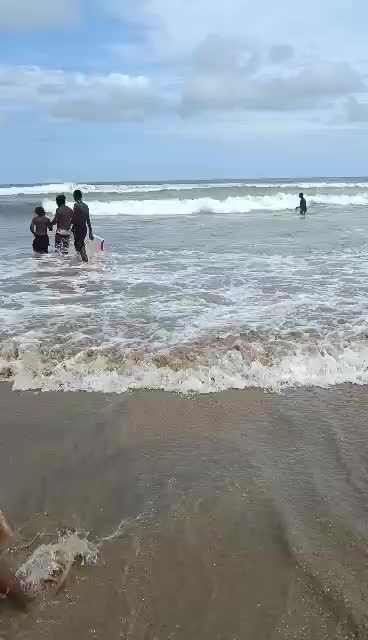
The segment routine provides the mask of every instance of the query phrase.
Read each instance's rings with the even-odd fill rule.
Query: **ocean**
[[[0,400],[2,416],[0,439],[0,506],[17,531],[10,550],[2,550],[1,560],[20,575],[32,552],[48,558],[63,529],[88,538],[98,549],[97,565],[73,565],[62,592],[45,585],[23,616],[1,601],[0,636],[11,640],[88,639],[173,640],[368,640],[367,523],[367,418],[366,384],[368,380],[368,179],[324,179],[171,183],[1,186],[0,215],[3,228],[0,277]],[[29,227],[34,207],[40,203],[53,215],[56,194],[63,191],[71,203],[73,187],[81,187],[89,204],[94,232],[105,239],[105,251],[84,265],[76,254],[33,257]],[[294,212],[302,189],[310,207],[305,218]]]
[[[258,387],[272,391],[301,386],[327,386],[347,382],[362,384],[367,382],[368,247],[367,234],[368,179],[324,179],[133,184],[79,184],[90,207],[94,231],[105,239],[105,252],[86,266],[81,263],[73,250],[67,259],[54,254],[39,259],[32,256],[29,225],[34,207],[41,202],[52,215],[55,211],[55,194],[65,193],[70,203],[73,183],[0,187],[0,215],[3,231],[0,277],[0,319],[1,327],[0,376],[18,389],[105,391],[119,393],[138,388],[205,393],[234,388]],[[295,213],[299,191],[305,192],[309,209],[305,219]]]

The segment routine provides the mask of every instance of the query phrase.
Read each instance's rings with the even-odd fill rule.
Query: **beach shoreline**
[[[105,637],[200,639],[268,638],[363,638],[368,620],[365,601],[366,527],[365,497],[368,487],[363,464],[366,454],[365,427],[367,414],[364,388],[346,385],[327,390],[302,388],[279,396],[252,389],[189,397],[154,391],[128,393],[124,395],[12,392],[9,384],[0,385],[2,424],[0,440],[0,471],[1,507],[26,536],[67,526],[84,530],[101,547],[98,565],[76,568],[61,595],[35,602],[26,616],[2,605],[0,635],[10,640],[20,637],[33,639],[76,637],[80,640]],[[16,553],[11,557],[14,567],[20,560]]]

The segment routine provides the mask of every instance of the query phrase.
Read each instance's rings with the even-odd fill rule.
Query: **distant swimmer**
[[[83,261],[88,262],[85,244],[85,240],[87,233],[87,226],[89,231],[89,237],[92,241],[94,238],[90,218],[89,207],[82,200],[82,194],[80,190],[76,190],[73,195],[75,202],[71,224],[72,224],[72,231],[74,235],[74,244],[76,251],[80,254]]]
[[[55,249],[59,251],[63,254],[67,254],[69,248],[71,229],[73,214],[73,210],[66,205],[66,200],[65,195],[58,195],[56,198],[57,209],[53,220],[51,224],[56,227],[55,242]]]
[[[299,210],[301,215],[305,215],[307,212],[307,203],[303,193],[300,193],[299,196],[300,200],[300,204],[297,208],[296,206],[296,210]]]
[[[49,241],[48,231],[52,229],[52,225],[50,219],[46,215],[44,208],[41,206],[37,206],[34,212],[36,214],[33,218],[30,226],[30,230],[34,237],[33,246],[33,250],[37,253],[43,254],[48,253]]]

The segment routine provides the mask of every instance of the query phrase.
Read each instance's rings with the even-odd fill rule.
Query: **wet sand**
[[[347,386],[326,390],[300,390],[276,396],[253,390],[187,398],[162,392],[143,392],[125,395],[12,393],[8,385],[0,385],[1,426],[0,435],[0,506],[29,539],[39,531],[55,531],[57,527],[72,526],[88,530],[92,540],[102,541],[98,565],[72,569],[65,592],[35,601],[27,614],[15,611],[10,605],[0,602],[0,637],[6,640],[74,639],[186,640],[345,639],[368,638],[368,510],[367,389]],[[11,560],[15,566],[22,559],[13,553]]]

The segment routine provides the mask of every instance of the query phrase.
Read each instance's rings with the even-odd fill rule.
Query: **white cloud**
[[[73,89],[69,90],[69,94],[54,103],[51,108],[51,114],[55,117],[66,119],[75,119],[83,121],[111,121],[125,119],[139,119],[147,115],[152,116],[163,104],[163,99],[156,94],[149,79],[143,76],[132,77],[120,74],[110,74],[106,76],[85,76],[82,81],[78,81]]]
[[[292,46],[284,44],[272,45],[269,52],[269,61],[273,63],[284,63],[292,59],[294,54],[294,50]]]
[[[348,64],[326,63],[306,66],[290,71],[280,71],[278,67],[268,65],[248,46],[241,52],[235,42],[234,50],[227,48],[227,57],[207,56],[206,49],[202,48],[199,56],[194,55],[194,65],[186,82],[166,86],[159,78],[154,81],[145,76],[133,76],[119,73],[91,74],[41,68],[37,66],[0,65],[0,101],[2,113],[10,115],[20,111],[43,111],[53,118],[84,121],[113,121],[149,118],[164,111],[173,116],[180,114],[193,117],[204,112],[284,112],[286,117],[292,111],[304,111],[307,117],[309,110],[320,110],[333,106],[335,101],[353,96],[367,90],[361,78]],[[349,105],[351,120],[359,121],[357,103],[353,101]],[[234,51],[240,52],[236,62],[231,66]]]
[[[52,117],[59,118],[85,120],[107,120],[136,119],[148,112],[153,113],[155,109],[164,106],[164,98],[156,92],[150,80],[143,76],[131,76],[115,73],[102,75],[44,69],[36,67],[2,65],[0,69],[0,98],[3,110],[23,110],[37,107],[46,110]]]
[[[154,49],[161,54],[162,59],[176,59],[187,56],[209,36],[213,35],[231,39],[239,38],[263,41],[269,45],[283,43],[302,48],[305,52],[325,56],[340,55],[342,45],[349,61],[349,50],[365,52],[366,46],[366,22],[368,18],[368,6],[365,0],[353,0],[353,3],[343,0],[300,0],[296,9],[295,0],[281,0],[274,2],[267,0],[230,0],[224,1],[202,0],[99,0],[102,6],[124,20],[133,22],[143,29],[146,37]]]
[[[362,102],[358,101],[355,97],[351,97],[346,101],[345,108],[345,112],[347,120],[352,123],[368,123],[368,102]]]
[[[192,56],[192,64],[196,73],[231,73],[235,71],[246,74],[256,71],[260,64],[260,53],[255,45],[252,45],[240,38],[232,39],[222,36],[209,35],[194,50]]]
[[[209,55],[212,66],[197,68],[196,62],[194,72],[183,88],[182,107],[185,113],[192,113],[198,111],[228,111],[241,109],[246,110],[287,111],[316,109],[330,106],[334,99],[348,96],[352,94],[367,91],[362,78],[348,63],[320,63],[300,65],[275,70],[260,60],[260,56],[245,50],[247,58],[243,66],[240,62],[242,58],[236,44],[234,49],[227,47],[227,64],[222,66],[216,64],[216,56]],[[231,51],[236,52],[237,63],[231,64]],[[270,55],[274,57],[274,52],[271,48]]]
[[[291,112],[296,124],[326,121],[344,103],[347,117],[353,122],[362,121],[365,107],[364,95],[367,91],[359,65],[359,52],[365,52],[365,35],[361,22],[368,10],[362,0],[355,0],[357,12],[353,13],[345,0],[301,0],[296,11],[293,0],[280,0],[277,4],[266,0],[229,0],[225,2],[204,0],[93,0],[101,9],[135,25],[131,32],[129,41],[104,43],[100,50],[115,56],[115,68],[134,68],[134,75],[125,73],[92,74],[43,69],[38,67],[0,66],[0,107],[3,113],[38,108],[55,118],[85,121],[109,121],[146,118],[161,111],[194,117],[234,115],[245,118],[248,126],[262,118],[274,118],[276,113],[288,125]],[[88,3],[77,0],[0,0],[0,28],[31,28],[66,21]],[[354,37],[341,38],[346,25],[355,26]],[[139,75],[139,64],[150,66],[151,79],[145,75]],[[345,43],[343,53],[345,63],[341,59],[341,41]]]
[[[59,26],[61,23],[66,24],[75,19],[78,14],[78,10],[79,0],[0,0],[0,31],[21,31],[31,29],[39,30],[49,26]]]
[[[124,60],[128,60],[129,52],[133,53],[136,65],[140,54],[145,61],[149,50],[154,62],[161,61],[161,74],[167,74],[167,81],[176,87],[180,113],[193,117],[204,112],[221,113],[245,112],[248,121],[254,119],[257,113],[281,113],[285,120],[292,113],[303,113],[306,122],[314,112],[314,118],[327,123],[343,100],[367,92],[359,62],[366,49],[364,29],[361,22],[368,16],[368,8],[364,0],[355,0],[354,13],[346,0],[300,0],[296,12],[294,0],[281,0],[275,4],[267,0],[229,0],[227,2],[204,0],[106,0],[104,6],[123,20],[134,23],[140,34],[140,41],[126,47],[117,45],[115,51],[121,53]],[[349,29],[355,34],[351,37]]]

